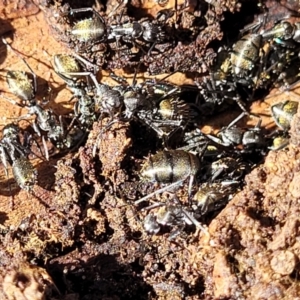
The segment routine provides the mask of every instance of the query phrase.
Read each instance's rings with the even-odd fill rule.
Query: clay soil
[[[31,194],[20,189],[15,183],[10,170],[7,178],[2,164],[0,171],[0,299],[16,300],[61,299],[67,300],[120,299],[300,299],[300,230],[300,164],[299,111],[292,123],[290,146],[278,152],[270,151],[262,164],[256,167],[246,176],[244,188],[233,198],[223,210],[202,221],[208,233],[186,230],[172,241],[168,239],[170,230],[157,235],[148,235],[141,224],[147,213],[138,211],[131,203],[139,197],[157,189],[156,185],[140,183],[138,171],[145,156],[154,149],[152,135],[145,137],[146,133],[125,123],[116,123],[106,131],[98,145],[99,153],[94,159],[92,152],[98,136],[106,121],[96,122],[89,133],[86,143],[74,152],[53,155],[49,161],[34,159],[34,164],[38,171],[38,183]],[[0,33],[6,35],[14,48],[24,57],[38,77],[38,99],[43,99],[51,87],[51,99],[49,105],[58,115],[72,112],[69,91],[53,70],[51,63],[53,54],[71,51],[54,39],[42,12],[37,5],[26,1],[0,2],[0,24]],[[5,75],[8,70],[26,70],[24,63],[0,42],[0,90],[3,95],[13,98],[7,87]],[[270,130],[275,126],[270,116],[269,105],[286,99],[297,100],[297,94],[285,93],[251,104],[251,111],[263,117],[263,127]],[[0,120],[1,128],[28,111],[0,98]],[[230,113],[226,112],[206,121],[202,129],[206,132],[212,132],[226,125],[238,114],[238,110]],[[175,74],[169,80],[175,83],[192,83],[182,74]],[[186,199],[187,186],[177,193],[181,199]],[[102,72],[100,79],[111,84],[111,79]],[[149,1],[147,5],[155,10],[156,5]],[[25,130],[29,122],[20,122]]]

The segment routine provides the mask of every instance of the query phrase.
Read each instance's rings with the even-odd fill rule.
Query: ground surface
[[[221,212],[217,217],[207,220],[208,234],[192,231],[179,236],[174,240],[168,241],[169,231],[153,237],[144,231],[141,223],[146,214],[136,210],[130,203],[140,195],[156,189],[152,184],[139,184],[137,172],[149,145],[145,144],[145,149],[137,149],[133,131],[128,124],[117,123],[105,133],[99,146],[99,154],[93,159],[93,148],[103,124],[95,123],[86,143],[76,152],[54,156],[49,162],[34,160],[40,176],[32,194],[18,188],[11,174],[7,178],[1,165],[0,200],[0,224],[1,228],[0,299],[219,299],[298,299],[300,293],[299,274],[300,242],[299,222],[300,198],[299,183],[300,177],[299,124],[300,112],[292,125],[292,144],[282,151],[269,153],[264,164],[257,167],[246,178],[246,186]],[[52,37],[42,12],[33,4],[19,2],[20,7],[10,4],[0,13],[0,24],[4,24],[1,34],[13,32],[12,46],[20,52],[38,76],[38,99],[42,99],[47,93],[48,87],[52,88],[52,97],[48,105],[59,114],[65,114],[71,111],[70,94],[51,67],[52,55],[66,52],[66,48]],[[25,65],[1,43],[0,48],[0,90],[8,97],[14,97],[8,92],[5,77],[6,70],[25,70]],[[270,117],[269,105],[287,99],[298,99],[295,95],[288,93],[251,104],[251,111],[263,115],[263,127],[272,128],[274,124]],[[2,126],[26,113],[26,109],[22,109],[0,98],[0,122]],[[219,114],[202,125],[205,132],[214,131],[228,124],[239,112]],[[170,80],[175,83],[191,83],[181,74],[175,74]],[[178,195],[186,200],[186,187]],[[102,80],[110,80],[103,75]],[[22,11],[22,17],[16,17]]]

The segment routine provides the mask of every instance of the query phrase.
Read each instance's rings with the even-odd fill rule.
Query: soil
[[[139,172],[144,160],[159,149],[154,132],[150,133],[143,127],[120,121],[102,130],[109,122],[107,118],[94,123],[83,145],[71,152],[52,154],[49,161],[36,158],[32,160],[38,172],[38,182],[31,193],[21,189],[15,183],[10,169],[7,177],[3,164],[0,168],[0,299],[17,300],[61,299],[65,300],[120,299],[300,299],[299,267],[300,251],[300,191],[299,109],[291,124],[290,145],[281,151],[269,151],[261,164],[257,164],[245,178],[245,185],[225,207],[207,215],[201,221],[206,230],[200,231],[191,226],[187,226],[171,240],[172,228],[166,228],[157,235],[150,235],[143,229],[143,222],[148,212],[133,204],[134,201],[156,190],[159,185],[140,181]],[[0,2],[5,9],[0,11],[0,32],[27,62],[38,76],[37,98],[41,100],[48,95],[51,88],[51,98],[47,105],[59,115],[72,113],[73,103],[69,101],[71,95],[60,77],[53,71],[52,56],[59,53],[71,53],[70,45],[61,42],[54,33],[61,29],[49,15],[49,5],[53,8],[51,1],[32,2],[23,1]],[[270,105],[288,99],[298,101],[297,88],[291,92],[280,93],[275,89],[267,99],[254,101],[250,106],[251,112],[262,116],[262,127],[270,132],[275,126],[269,111]],[[0,47],[0,83],[1,95],[15,99],[8,89],[5,78],[7,70],[26,70],[25,64],[1,42]],[[249,5],[247,1],[239,3],[223,0],[213,10],[217,17],[211,26],[216,34],[211,37],[218,41],[227,30],[218,27],[219,22],[239,13],[240,7]],[[214,132],[227,125],[241,112],[236,108],[205,119],[201,129],[207,133]],[[1,127],[26,114],[27,110],[0,98],[0,121]],[[192,75],[176,73],[167,79],[176,84],[193,84]],[[148,1],[142,6],[137,0],[134,6],[155,16],[158,9],[156,2]],[[202,46],[199,56],[214,58],[210,40]],[[188,183],[175,192],[183,204],[188,202]],[[147,66],[149,73],[161,72],[155,62],[150,62]],[[103,70],[99,76],[103,82],[113,85],[113,81]],[[168,201],[170,195],[154,196],[160,201]],[[255,120],[246,120],[239,124],[250,126],[255,124]],[[124,71],[117,71],[131,81],[134,74],[128,74]],[[284,13],[276,0],[276,14]],[[21,125],[25,131],[28,127],[28,122],[22,120]],[[203,67],[192,71],[205,72],[208,64]],[[150,74],[139,74],[137,79],[142,80]],[[256,6],[247,18],[254,18]],[[263,3],[268,7],[275,2],[267,1]],[[207,29],[200,32],[203,36],[209,33]],[[170,0],[166,8],[175,6]],[[186,57],[194,57],[194,53],[189,53]],[[186,16],[186,27],[190,24]],[[179,46],[174,51],[180,53]]]

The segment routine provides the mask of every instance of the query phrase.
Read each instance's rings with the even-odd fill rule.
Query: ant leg
[[[4,165],[5,174],[8,178],[8,162],[7,157],[5,153],[4,146],[3,148],[0,144],[0,158],[3,165]]]
[[[181,227],[180,225],[178,229],[177,227],[177,229],[170,232],[168,239],[170,241],[174,240],[183,230],[185,226],[186,225],[181,225]]]
[[[185,215],[195,226],[201,230],[207,235],[209,235],[209,233],[206,228],[201,225],[201,223],[196,220],[187,210],[183,209],[182,210],[182,211]]]
[[[246,112],[242,112],[239,116],[234,119],[226,128],[228,129],[232,127],[239,121],[247,115],[249,114]]]
[[[254,128],[256,130],[260,130],[261,128],[262,119],[259,117],[259,119],[257,123]]]
[[[127,80],[123,77],[117,75],[113,72],[109,72],[111,73],[109,74],[111,78],[120,84],[124,86],[128,86],[128,84]],[[141,64],[141,62],[140,61],[138,65],[135,69],[134,75],[132,80],[132,84],[133,88],[137,83],[137,79],[136,81],[137,74]]]
[[[70,12],[71,15],[83,12],[93,12],[97,17],[98,18],[104,23],[102,24],[105,24],[105,20],[103,18],[94,8],[90,7],[87,7],[83,8],[71,9]]]
[[[149,49],[147,53],[147,56],[150,56],[151,52],[157,43],[158,42],[153,42],[153,43]]]
[[[153,209],[157,207],[160,207],[165,205],[165,203],[157,202],[153,203],[155,204],[150,205],[147,207],[141,209],[140,211],[148,211]]]
[[[267,20],[267,14],[265,13],[263,14],[258,16],[257,21],[255,21],[247,25],[242,29],[240,30],[240,34],[243,35],[247,32],[249,31],[253,31],[253,32],[257,33],[260,28],[264,26]]]
[[[45,153],[45,157],[48,162],[49,160],[49,154],[47,146],[45,139],[44,135],[43,137],[42,135],[42,141]]]
[[[134,75],[132,81],[132,86],[135,87],[137,83],[137,79],[135,78],[137,78],[138,70],[140,69],[141,63],[140,61],[135,69]]]
[[[158,136],[163,137],[165,134],[165,132],[158,127],[158,126],[154,124],[152,119],[144,118],[143,117],[142,121],[149,126],[156,132]]]
[[[79,55],[75,53],[72,54],[72,55],[81,62],[87,66],[89,66],[94,69],[94,74],[95,74],[99,71],[99,67],[96,65],[90,62],[84,58]],[[88,73],[87,76],[91,73],[89,72],[85,72]],[[86,74],[81,74],[84,75]],[[83,73],[85,73],[84,71]],[[79,75],[81,75],[80,73]]]
[[[74,113],[76,119],[80,114],[79,109],[79,105],[78,100],[74,105]],[[74,117],[73,119],[71,122],[72,125],[74,122]],[[71,98],[76,98],[74,96]]]
[[[152,193],[151,193],[144,197],[134,202],[135,206],[136,205],[144,201],[145,201],[155,195],[158,194],[162,193],[180,185],[184,182],[184,180],[180,180],[178,181],[177,181],[162,188]]]
[[[241,119],[245,116],[247,115],[247,116],[255,118],[259,120],[261,119],[261,117],[247,111],[245,107],[245,105],[242,100],[238,97],[234,97],[233,99],[234,99],[243,112],[242,113],[238,118],[239,118],[235,123]]]
[[[118,122],[120,122],[119,118],[118,120],[113,120],[108,124],[106,125],[104,129],[102,129],[97,138],[95,144],[93,148],[93,151],[92,154],[94,158],[96,156],[96,152],[98,147],[98,145],[102,137],[102,134],[107,130],[114,124]],[[102,119],[101,120],[102,122]]]
[[[174,88],[164,95],[159,98],[157,102],[159,103],[161,101],[171,95],[177,92],[179,92],[179,87],[176,87]]]
[[[14,196],[12,194],[11,184],[8,182],[8,184],[10,195],[9,206],[11,210],[14,210],[15,203],[14,200]]]
[[[32,126],[34,130],[37,134],[40,138],[41,137],[41,133],[38,125],[35,121],[32,125]],[[23,116],[18,119],[18,121],[24,119],[28,117],[27,115]]]
[[[110,72],[109,76],[114,80],[120,84],[125,85],[123,86],[127,86],[128,84],[125,78],[122,77],[115,74],[116,73]]]
[[[43,154],[40,145],[34,137],[30,134],[28,134],[25,130],[24,137],[24,142],[23,146],[25,149],[29,149],[27,152],[27,155],[32,154],[36,157],[37,157],[42,160],[44,160],[44,158],[38,155],[31,150],[32,141],[34,141],[35,146],[36,146],[41,154]]]
[[[90,7],[83,7],[85,8],[70,9],[70,13],[71,15],[74,14],[82,12],[89,12],[87,11],[93,12],[95,11],[94,8]]]
[[[196,176],[192,175],[190,177],[188,189],[188,196],[189,202],[190,202],[192,190],[192,188],[194,181],[195,177]]]
[[[68,86],[70,86],[74,85],[72,81],[64,75],[75,76],[86,76],[92,78],[92,73],[87,71],[88,72],[61,72],[57,73],[65,82]]]

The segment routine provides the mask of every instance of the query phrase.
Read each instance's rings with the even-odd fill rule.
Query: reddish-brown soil
[[[138,211],[132,203],[140,197],[155,190],[156,185],[140,182],[138,173],[144,157],[151,148],[151,135],[146,139],[141,132],[142,144],[136,139],[135,130],[127,123],[117,122],[104,132],[102,138],[98,139],[99,133],[108,120],[96,121],[85,144],[74,152],[54,155],[48,162],[35,159],[34,164],[38,171],[38,183],[31,193],[21,190],[15,183],[10,169],[8,178],[2,164],[0,171],[0,299],[17,300],[62,299],[66,300],[89,299],[293,299],[300,299],[299,269],[300,249],[300,188],[299,111],[292,122],[291,143],[286,149],[276,152],[270,151],[263,164],[256,167],[246,176],[244,189],[238,193],[218,215],[203,221],[208,233],[186,230],[172,240],[168,239],[170,232],[164,232],[158,235],[148,235],[141,226],[147,212]],[[59,114],[66,114],[72,111],[70,93],[52,67],[52,55],[69,51],[65,46],[54,39],[43,14],[36,5],[28,1],[10,2],[0,1],[0,7],[7,5],[0,12],[0,33],[12,38],[12,45],[26,60],[38,77],[38,99],[43,99],[51,87],[52,93],[49,107]],[[0,44],[0,94],[13,98],[7,87],[5,76],[7,70],[26,70],[25,64],[2,44]],[[269,108],[271,104],[287,99],[298,100],[297,94],[285,93],[251,104],[251,111],[263,116],[263,127],[269,130],[274,127]],[[0,128],[28,111],[10,103],[0,97]],[[229,113],[225,112],[206,121],[202,129],[206,132],[212,132],[226,125],[238,114],[238,110]],[[193,82],[180,73],[170,77],[171,82],[180,84]],[[152,0],[144,4],[152,13],[158,9]],[[179,199],[187,199],[187,186],[178,192]],[[111,79],[103,72],[101,80],[111,83]],[[92,154],[96,144],[98,150],[95,159]],[[25,129],[28,122],[21,122]]]

